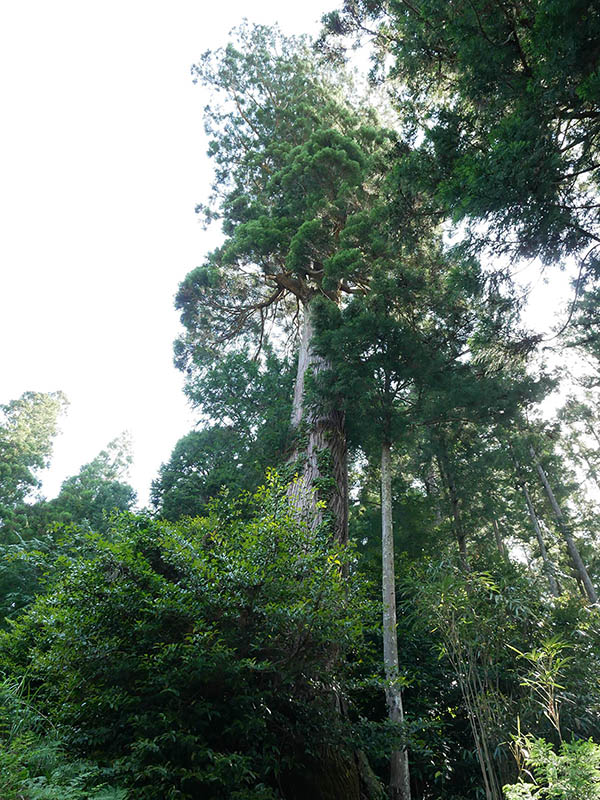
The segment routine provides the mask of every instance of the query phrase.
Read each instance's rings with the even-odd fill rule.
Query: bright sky
[[[190,79],[190,67],[205,49],[225,44],[228,30],[247,16],[254,22],[279,23],[285,32],[317,32],[320,15],[337,4],[331,0],[304,0],[300,4],[260,0],[223,0],[217,3],[192,0],[6,0],[0,4],[0,105],[3,121],[0,133],[0,338],[1,345],[0,404],[29,391],[63,390],[71,402],[43,489],[48,498],[56,494],[62,482],[124,430],[132,434],[135,460],[130,479],[145,503],[149,485],[179,437],[190,430],[194,418],[186,406],[180,374],[172,367],[172,342],[179,328],[172,300],[179,283],[214,244],[214,238],[201,231],[193,206],[206,198],[210,171],[202,129],[203,93]]]

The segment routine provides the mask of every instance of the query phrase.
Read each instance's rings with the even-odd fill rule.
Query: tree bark
[[[597,472],[596,467],[592,463],[587,452],[586,452],[585,448],[580,446],[579,449],[579,453],[588,466],[588,473],[587,477],[591,476],[592,479],[596,485],[596,487],[600,489],[600,479]]]
[[[344,414],[337,408],[308,402],[306,396],[307,378],[331,367],[330,363],[313,351],[314,323],[311,303],[309,298],[303,302],[303,316],[291,418],[291,426],[295,433],[295,445],[288,462],[296,468],[296,476],[288,490],[288,496],[301,518],[314,529],[329,520],[333,538],[344,545],[348,539],[348,494],[347,447],[344,424]],[[290,772],[286,779],[286,796],[293,800],[381,800],[382,791],[363,753],[326,748],[314,759],[310,767],[300,775]],[[334,643],[331,651],[334,658],[337,649]]]
[[[381,500],[382,522],[382,580],[384,664],[386,680],[386,695],[389,717],[392,722],[402,724],[404,717],[401,690],[398,684],[399,673],[396,606],[391,481],[391,449],[389,443],[383,443],[381,455]],[[392,800],[410,800],[410,777],[407,749],[392,751],[390,762],[390,774],[389,795]]]
[[[554,566],[548,555],[539,523],[526,483],[524,481],[521,485],[523,490],[530,519],[536,535],[543,563],[551,594],[555,597],[559,597],[560,593],[555,575],[556,574]]]
[[[533,447],[530,447],[530,453],[551,505],[560,530],[566,542],[569,554],[584,586],[588,598],[591,603],[598,603],[598,597],[587,570],[571,534],[566,520],[551,488],[546,475],[538,459]]]
[[[289,495],[301,515],[311,527],[316,528],[329,517],[334,538],[341,543],[346,543],[348,538],[348,492],[347,447],[344,425],[344,413],[336,408],[306,402],[306,380],[309,373],[316,375],[321,371],[330,367],[329,362],[313,351],[314,330],[313,315],[310,300],[304,304],[302,330],[291,420],[292,427],[296,432],[296,445],[288,462],[297,464],[297,477],[290,486]]]

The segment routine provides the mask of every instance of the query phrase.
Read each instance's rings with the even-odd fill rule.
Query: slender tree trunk
[[[381,499],[382,521],[382,584],[384,664],[386,680],[386,697],[390,721],[403,724],[404,718],[401,690],[398,684],[399,670],[398,655],[393,532],[391,478],[391,447],[385,441],[382,445],[381,460]],[[410,777],[407,749],[392,751],[389,790],[390,800],[410,800]]]
[[[526,483],[524,481],[521,485],[523,490],[530,519],[536,535],[543,563],[551,594],[556,597],[560,597],[560,593],[556,579],[556,574],[554,566],[548,555],[539,523]]]
[[[434,461],[430,462],[430,468],[428,473],[425,478],[425,484],[427,496],[433,499],[435,511],[435,521],[436,525],[440,525],[442,522],[442,513],[440,503],[440,496],[438,484],[435,473]]]
[[[588,466],[588,478],[590,475],[596,485],[596,487],[600,489],[600,479],[597,472],[596,467],[592,463],[589,456],[586,452],[584,447],[579,447],[579,453]]]
[[[320,407],[306,402],[306,380],[309,372],[315,375],[329,367],[329,363],[313,351],[314,328],[310,301],[304,305],[304,313],[292,412],[291,423],[296,432],[296,445],[289,461],[297,464],[297,479],[290,485],[289,495],[302,515],[312,527],[316,527],[329,518],[336,541],[346,543],[348,536],[348,495],[347,446],[344,425],[344,414],[339,409]]]
[[[453,475],[448,462],[444,444],[440,442],[440,450],[438,456],[438,465],[442,479],[446,485],[451,510],[453,529],[458,546],[460,563],[465,572],[470,572],[466,543],[466,535],[462,523],[460,511],[460,502]]]
[[[566,520],[551,488],[546,475],[538,459],[533,447],[531,447],[530,452],[539,476],[541,480],[551,505],[560,530],[566,542],[568,551],[575,567],[584,586],[588,598],[591,603],[597,603],[598,599],[597,594],[570,531]]]
[[[508,559],[507,549],[502,538],[498,524],[496,519],[494,518],[492,522],[493,526],[495,542],[498,550],[502,558]]]

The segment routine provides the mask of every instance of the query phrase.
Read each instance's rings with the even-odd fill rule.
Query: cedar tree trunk
[[[348,536],[348,494],[347,449],[343,412],[328,403],[319,406],[306,401],[306,379],[309,372],[314,376],[331,365],[313,350],[314,326],[310,300],[304,306],[304,313],[292,412],[291,423],[296,432],[296,445],[289,462],[297,464],[297,479],[290,485],[289,495],[301,514],[311,526],[316,527],[329,517],[335,541],[346,543]]]
[[[468,573],[470,569],[468,558],[466,543],[466,534],[463,527],[460,509],[460,501],[452,472],[447,457],[445,444],[440,440],[440,446],[438,454],[438,465],[442,479],[446,487],[450,504],[454,534],[458,545],[460,564],[464,572]]]

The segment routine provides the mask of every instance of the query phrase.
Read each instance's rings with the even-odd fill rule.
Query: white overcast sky
[[[245,17],[260,23],[279,22],[285,33],[316,32],[321,14],[337,5],[330,0],[304,0],[300,3],[229,0],[1,0],[0,9],[0,404],[29,391],[63,390],[71,401],[44,485],[46,496],[54,496],[63,481],[125,429],[132,434],[135,460],[130,479],[145,503],[149,484],[181,435],[189,431],[194,421],[182,393],[182,378],[172,365],[172,344],[179,326],[172,299],[179,283],[216,241],[202,231],[193,206],[206,198],[210,171],[202,129],[203,90],[191,83],[190,67],[206,49],[226,44],[228,31]]]
[[[216,242],[199,226],[193,207],[206,198],[210,172],[202,130],[203,91],[191,82],[190,67],[206,49],[226,44],[228,31],[245,17],[260,23],[279,22],[285,32],[317,33],[321,14],[337,5],[335,0],[305,0],[297,4],[267,0],[206,2],[202,0],[0,0],[0,348],[0,404],[29,391],[63,390],[71,402],[43,489],[48,497],[55,495],[63,481],[125,429],[132,434],[135,460],[130,479],[144,503],[149,485],[179,437],[191,429],[194,418],[183,399],[181,375],[172,367],[172,342],[179,328],[172,298],[180,281]]]

